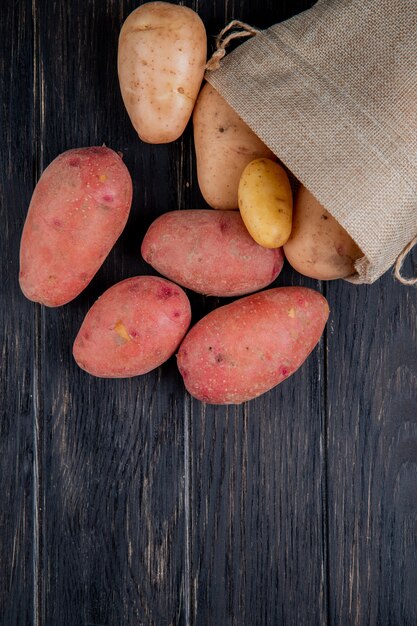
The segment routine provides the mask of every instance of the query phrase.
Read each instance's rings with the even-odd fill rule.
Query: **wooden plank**
[[[324,433],[325,423],[323,348],[321,344],[300,371],[280,386],[259,399],[238,407],[212,407],[194,401],[190,402],[190,499],[191,623],[197,625],[215,624],[243,626],[259,624],[306,625],[327,623],[327,597]],[[233,17],[264,28],[315,3],[232,2],[214,6],[200,3],[198,9],[207,27],[209,40]],[[298,284],[318,288],[318,283],[304,279],[287,268],[277,280],[276,285]],[[222,304],[220,300],[208,299],[194,302],[197,317]]]
[[[417,623],[417,383],[416,330],[417,311],[415,289],[400,286],[389,273],[372,286],[358,287],[340,282],[332,284],[329,290],[330,305],[333,310],[333,320],[328,339],[328,456],[330,607],[332,624],[379,625],[411,626]]]
[[[31,366],[34,319],[33,310],[23,297],[18,287],[20,233],[33,187],[33,169],[35,156],[31,148],[33,137],[33,98],[32,27],[31,2],[23,1],[18,3],[4,3],[0,24],[0,92],[2,96],[0,134],[0,219],[1,223],[0,308],[0,473],[1,494],[0,515],[0,622],[12,626],[25,626],[32,623],[34,613],[33,592],[35,581],[33,570],[34,553],[32,539],[34,521],[32,496],[33,437],[32,387],[33,381]]]
[[[158,214],[178,207],[177,165],[182,143],[171,146],[148,146],[140,142],[130,124],[119,93],[116,66],[117,37],[121,23],[137,3],[73,1],[70,10],[66,4],[47,0],[38,3],[43,94],[43,166],[68,147],[105,144],[122,152],[134,180],[134,203],[128,227],[93,282],[79,298],[59,310],[44,310],[42,337],[44,347],[42,377],[44,392],[42,420],[43,546],[42,578],[44,582],[42,625],[95,625],[178,624],[184,612],[184,493],[183,394],[173,360],[146,376],[130,380],[96,380],[78,369],[71,357],[72,342],[90,305],[105,288],[124,278],[152,271],[140,258],[140,242],[149,224]]]
[[[322,368],[323,350],[320,346],[299,372],[272,391],[258,399],[237,407],[215,407],[193,402],[191,417],[191,529],[193,624],[326,624],[326,545],[323,438],[324,424],[323,372]]]

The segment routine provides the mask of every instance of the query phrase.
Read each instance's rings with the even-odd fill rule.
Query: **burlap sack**
[[[400,253],[417,233],[417,0],[320,0],[311,9],[257,34],[225,57],[217,70],[207,72],[206,78],[290,170],[332,214],[358,244],[365,256],[356,263],[357,274],[348,280],[358,283],[372,283],[393,264]]]

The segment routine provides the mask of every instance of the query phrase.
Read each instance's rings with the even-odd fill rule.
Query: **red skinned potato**
[[[132,12],[125,21],[120,33],[118,52],[118,71],[120,87],[124,103],[132,123],[140,138],[144,141],[157,144],[174,141],[182,134],[190,118],[204,75],[207,51],[207,41],[205,28],[202,21],[194,11],[187,7],[165,2],[149,2],[143,4]]]
[[[22,235],[20,253],[20,286],[26,298],[50,307],[60,306],[72,300],[86,287],[100,267],[124,228],[129,214],[132,198],[132,183],[130,175],[120,156],[108,147],[89,147],[69,150],[61,154],[44,170],[33,193]]]
[[[141,250],[143,258],[158,272],[182,286],[203,294],[226,297],[247,294],[265,287],[275,280],[281,270],[283,263],[283,254],[281,249],[266,249],[257,244],[249,234],[239,213],[228,211],[209,210],[184,210],[165,213],[152,223],[145,236]]]
[[[329,308],[326,299],[318,292],[303,287],[289,287],[272,289],[248,296],[213,311],[197,323],[186,336],[180,347],[177,357],[178,366],[188,392],[197,399],[212,404],[238,404],[256,397],[271,389],[295,372],[305,360],[319,341],[329,315]]]
[[[162,278],[150,276],[140,276],[121,281],[107,290],[95,303],[87,313],[74,343],[73,355],[78,365],[92,375],[105,378],[122,378],[145,374],[165,362],[174,353],[189,327],[191,316],[190,304],[186,295],[180,287]]]

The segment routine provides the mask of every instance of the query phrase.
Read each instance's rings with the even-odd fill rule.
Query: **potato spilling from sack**
[[[193,115],[194,139],[196,153],[198,182],[202,194],[207,203],[213,208],[226,210],[238,209],[238,190],[240,178],[245,167],[256,158],[264,157],[273,159],[274,155],[215,89],[208,82],[202,89],[197,100]]]
[[[362,252],[346,231],[342,227],[305,187],[301,186],[297,193],[294,206],[293,227],[290,238],[284,247],[285,256],[292,267],[303,275],[320,280],[329,280],[349,277],[356,272],[354,266],[356,260],[363,256]]]
[[[254,294],[212,311],[192,328],[181,345],[177,357],[177,363],[187,389],[192,396],[204,402],[215,404],[237,404],[254,398],[269,390],[287,378],[299,368],[318,342],[328,319],[329,309],[326,299],[318,292],[302,287],[272,289]]]
[[[260,245],[267,248],[277,248],[283,246],[287,241],[291,233],[292,221],[292,191],[288,177],[283,167],[270,159],[262,158],[253,161],[246,166],[242,174],[239,185],[238,196],[240,213],[248,231],[255,241]]]
[[[186,295],[180,287],[160,277],[140,276],[122,281],[111,287],[96,301],[87,314],[76,338],[73,349],[74,358],[79,366],[94,376],[108,378],[117,378],[130,377],[146,373],[162,364],[174,353],[189,327],[191,316],[190,304]]]
[[[141,250],[143,258],[160,273],[184,287],[203,294],[226,297],[247,294],[265,287],[275,280],[282,268],[283,262],[282,249],[268,250],[258,245],[248,233],[238,212],[230,211],[217,211],[209,210],[184,210],[165,213],[152,223],[144,238]]]
[[[171,142],[177,139],[183,132],[191,116],[204,74],[207,51],[207,43],[205,27],[199,16],[193,10],[186,7],[163,2],[148,2],[139,7],[130,14],[124,23],[120,32],[118,52],[118,69],[120,88],[125,106],[132,123],[142,141],[157,144]]]
[[[104,147],[92,147],[69,150],[58,156],[43,172],[35,188],[30,204],[21,239],[19,280],[22,291],[28,299],[52,307],[63,305],[75,298],[89,283],[104,261],[126,224],[132,201],[132,183],[130,175],[120,156],[111,149]]]

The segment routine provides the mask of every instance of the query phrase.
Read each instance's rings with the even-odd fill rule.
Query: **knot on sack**
[[[238,20],[233,20],[224,27],[216,37],[216,49],[209,60],[206,65],[206,70],[215,70],[219,68],[220,62],[226,54],[226,49],[230,42],[235,39],[251,37],[262,31]]]
[[[401,274],[401,270],[404,262],[407,256],[415,245],[417,244],[417,236],[415,236],[399,255],[396,261],[395,266],[394,275],[397,280],[402,284],[412,286],[417,284],[417,276],[413,278],[406,278]]]

